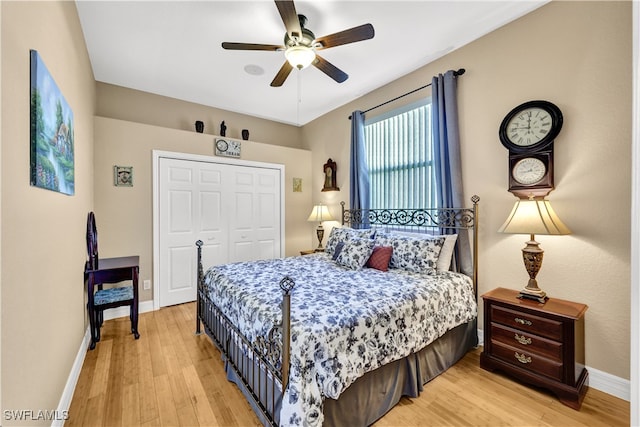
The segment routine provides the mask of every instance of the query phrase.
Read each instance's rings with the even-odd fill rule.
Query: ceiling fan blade
[[[365,40],[373,38],[375,34],[374,27],[370,24],[363,24],[363,25],[322,37],[316,39],[315,41],[321,43],[322,47],[316,48],[319,50]]]
[[[338,68],[323,58],[316,54],[316,61],[312,62],[314,66],[339,83],[346,81],[348,79],[348,75]]]
[[[270,86],[274,87],[278,87],[282,86],[285,81],[292,70],[293,68],[288,61],[285,61],[283,65],[280,69],[271,83]]]
[[[255,44],[251,43],[244,43],[226,42],[222,42],[222,48],[230,50],[260,50],[273,51],[284,50],[284,46],[280,45]]]
[[[275,1],[277,7],[287,32],[292,39],[294,37],[299,38],[303,35],[302,34],[299,18],[293,1]]]

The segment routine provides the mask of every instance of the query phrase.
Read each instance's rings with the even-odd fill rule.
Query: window
[[[370,180],[370,208],[375,209],[426,208],[437,207],[431,131],[431,102],[430,98],[390,112],[384,115],[365,121],[365,148]]]

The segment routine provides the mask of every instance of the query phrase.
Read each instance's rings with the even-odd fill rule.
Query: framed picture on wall
[[[30,120],[30,184],[34,186],[55,191],[72,196],[75,191],[74,160],[74,120],[72,111],[37,51],[30,50],[30,103],[31,107]]]
[[[114,168],[114,186],[120,186],[133,187],[133,166],[119,166],[115,165]]]

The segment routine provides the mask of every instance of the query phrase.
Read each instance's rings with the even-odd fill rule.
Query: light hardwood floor
[[[141,314],[139,322],[140,339],[136,341],[129,332],[130,325],[127,318],[106,321],[102,330],[102,339],[93,351],[88,351],[70,408],[67,426],[149,426],[154,425],[177,426],[259,426],[258,420],[235,385],[227,381],[219,353],[206,335],[195,336],[195,303],[190,303]],[[403,398],[397,406],[375,424],[379,427],[395,426],[629,426],[630,403],[594,389],[588,391],[581,410],[575,411],[561,404],[549,393],[523,385],[503,375],[482,370],[479,366],[480,349],[469,353],[456,365],[426,385],[420,397],[415,399]]]

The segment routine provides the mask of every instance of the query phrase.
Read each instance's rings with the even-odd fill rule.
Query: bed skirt
[[[478,345],[477,328],[477,320],[475,319],[447,332],[441,337],[418,352],[401,359],[382,366],[358,379],[341,394],[338,400],[324,399],[324,426],[367,426],[372,424],[395,406],[403,396],[416,397],[423,391],[423,385],[448,369],[463,357],[470,350]]]
[[[364,375],[343,391],[338,400],[324,399],[324,426],[369,426],[393,408],[403,396],[416,397],[423,391],[423,385],[439,375],[457,362],[469,351],[478,345],[477,328],[477,320],[474,319],[447,332],[441,337],[418,352],[383,366]],[[233,370],[225,363],[228,380],[234,382],[253,406],[252,400],[246,386]],[[252,407],[254,411],[264,426],[270,425],[269,421],[260,415],[258,408]],[[279,414],[280,396],[275,396],[277,407],[275,412],[276,424],[279,424]]]

